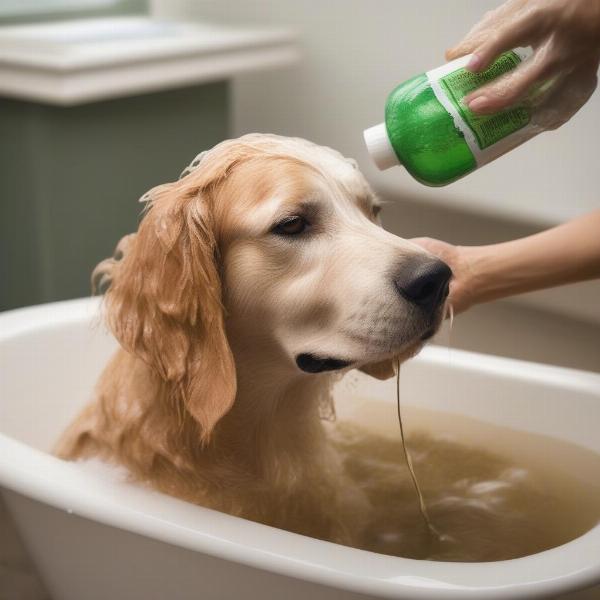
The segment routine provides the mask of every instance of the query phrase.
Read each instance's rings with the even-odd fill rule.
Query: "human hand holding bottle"
[[[473,54],[467,68],[473,71],[482,71],[501,53],[516,47],[532,47],[534,52],[530,58],[515,69],[468,95],[465,101],[471,111],[481,114],[492,114],[524,101],[536,105],[536,124],[545,129],[557,128],[571,118],[585,103],[596,88],[598,67],[600,62],[600,0],[510,0],[498,8],[485,14],[483,18],[458,45],[446,52],[446,59],[452,60],[467,54]]]
[[[473,54],[466,68],[473,71],[482,71],[501,53],[516,47],[532,46],[534,55],[513,70],[470,93],[464,100],[472,112],[483,114],[493,114],[519,103],[536,104],[533,119],[542,130],[556,128],[569,120],[590,97],[597,85],[597,73],[600,60],[600,0],[510,0],[487,14],[457,46],[446,52],[446,59],[452,60],[467,54]],[[450,287],[449,301],[457,314],[472,305],[534,290],[600,277],[600,210],[548,230],[519,240],[484,246],[456,246],[430,237],[412,240],[443,260],[450,266],[454,274]]]

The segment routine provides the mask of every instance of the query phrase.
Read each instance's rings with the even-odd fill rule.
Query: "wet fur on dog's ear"
[[[150,192],[147,209],[137,233],[122,239],[117,249],[117,259],[107,259],[97,267],[94,276],[106,279],[110,283],[105,296],[106,317],[111,330],[124,348],[147,363],[166,384],[170,398],[181,403],[199,425],[202,441],[207,442],[217,421],[232,407],[236,392],[236,378],[234,360],[226,338],[212,209],[199,184],[188,177],[183,180],[157,187]]]

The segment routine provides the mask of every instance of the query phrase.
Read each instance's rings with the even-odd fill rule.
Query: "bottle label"
[[[465,95],[517,67],[527,55],[527,51],[518,49],[503,54],[483,72],[475,73],[468,71],[464,68],[470,57],[466,56],[428,72],[427,76],[437,99],[451,115],[457,128],[464,136],[479,166],[487,163],[524,141],[528,136],[524,129],[529,124],[531,116],[529,110],[523,107],[516,107],[491,115],[474,115],[463,102]]]

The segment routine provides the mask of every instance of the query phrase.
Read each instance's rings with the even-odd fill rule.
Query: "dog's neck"
[[[257,476],[276,482],[279,473],[285,473],[285,481],[290,482],[290,470],[305,470],[311,458],[319,456],[324,450],[325,436],[319,412],[330,400],[330,392],[334,377],[329,374],[311,375],[300,372],[283,356],[280,348],[263,344],[259,349],[254,345],[245,345],[231,348],[235,358],[237,374],[237,394],[233,407],[217,426],[214,438],[214,452],[227,452],[232,460],[239,460],[244,467],[253,470]]]

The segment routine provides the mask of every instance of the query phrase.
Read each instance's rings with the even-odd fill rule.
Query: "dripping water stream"
[[[433,523],[428,512],[424,497],[415,472],[414,467],[410,453],[406,444],[401,412],[400,397],[400,361],[398,357],[396,360],[396,389],[397,411],[403,453],[418,500],[420,512],[429,534],[430,542],[439,542],[448,541],[449,537],[440,532]],[[452,305],[448,304],[449,327],[448,340],[448,349],[450,352],[451,344],[451,334],[454,318],[454,311]]]

